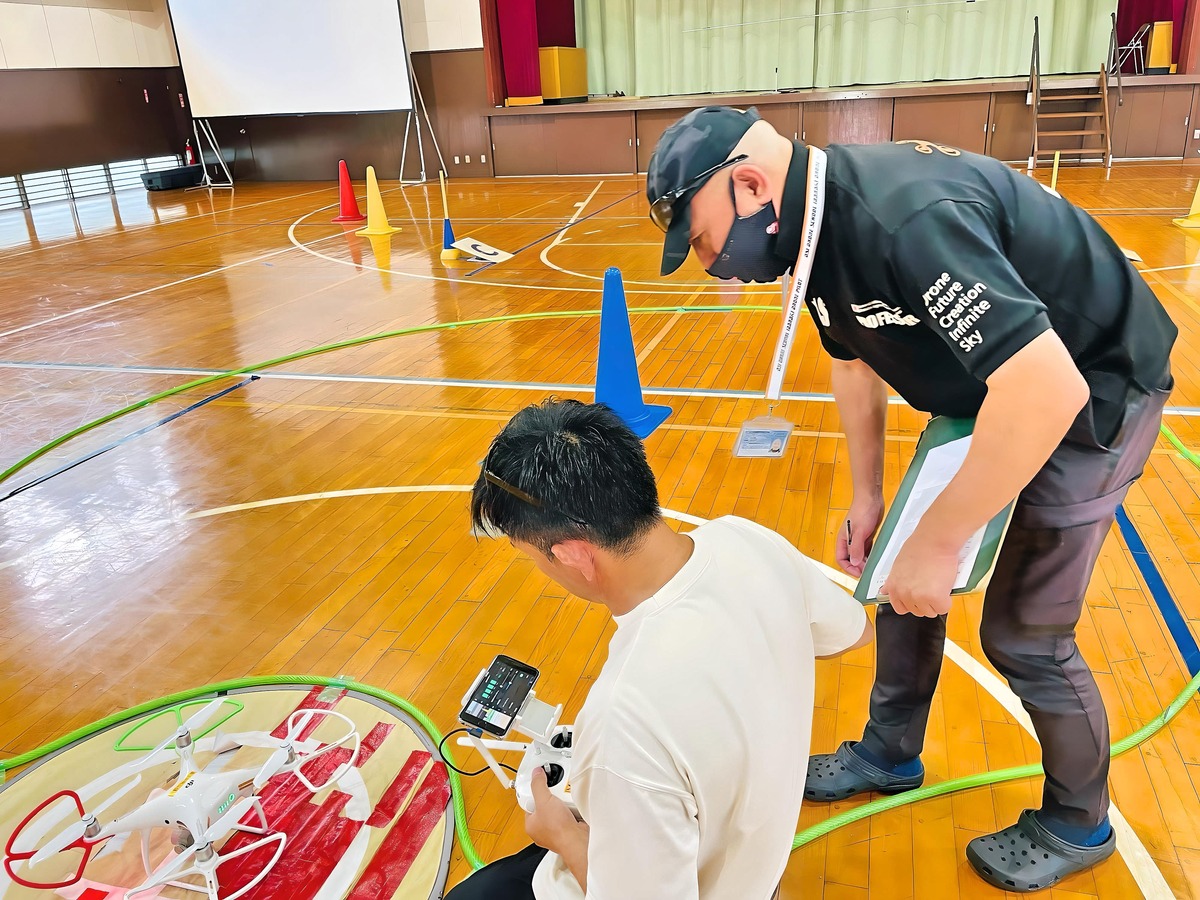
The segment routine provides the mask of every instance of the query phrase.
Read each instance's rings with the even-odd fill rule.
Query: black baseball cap
[[[660,138],[649,163],[647,177],[647,198],[651,205],[675,191],[684,192],[670,204],[671,218],[665,235],[660,274],[665,276],[679,268],[689,253],[690,199],[707,179],[692,184],[698,177],[726,161],[744,134],[760,117],[754,107],[744,111],[730,107],[710,106],[691,111],[669,127]]]

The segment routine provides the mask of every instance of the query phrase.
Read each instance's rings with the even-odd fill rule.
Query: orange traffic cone
[[[361,222],[367,218],[360,212],[351,182],[347,165],[344,159],[339,162],[339,215],[331,221],[336,222]]]

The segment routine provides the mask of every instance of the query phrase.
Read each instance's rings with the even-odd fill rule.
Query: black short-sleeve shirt
[[[1091,388],[1092,400],[1087,410],[1097,439],[1105,442],[1117,432],[1130,391],[1147,392],[1162,386],[1177,329],[1151,290],[1103,229],[1088,215],[1032,179],[991,158],[923,142],[828,147],[825,208],[806,301],[826,350],[837,359],[862,359],[914,407],[937,415],[976,416],[986,392],[985,379],[1027,343],[1049,328],[1057,332]],[[777,254],[793,263],[799,251],[808,151],[797,143],[784,189]]]

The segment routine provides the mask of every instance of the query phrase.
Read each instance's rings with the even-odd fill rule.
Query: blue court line
[[[1157,566],[1133,523],[1121,505],[1116,512],[1116,519],[1122,535],[1179,651],[1190,674],[1194,677],[1200,670],[1200,648],[1177,604],[1166,585]]]
[[[93,451],[33,480],[15,488],[0,498],[0,503],[22,492],[45,482],[52,478],[118,447],[131,440],[169,423],[189,412],[220,398],[260,378],[256,375],[252,375],[236,384],[204,398],[174,413]]]

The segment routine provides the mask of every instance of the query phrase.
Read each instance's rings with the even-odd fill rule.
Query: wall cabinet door
[[[790,140],[799,140],[801,129],[800,103],[780,103],[760,106],[756,107],[761,118],[771,124],[780,135]]]
[[[633,174],[636,170],[636,153],[634,145],[634,115],[631,110],[596,113],[561,114],[553,116],[553,124],[558,174]]]
[[[1170,85],[1163,88],[1163,100],[1159,118],[1159,131],[1155,155],[1160,157],[1183,159],[1190,135],[1192,97],[1193,91],[1191,85]]]
[[[496,176],[516,175],[557,174],[557,164],[553,136],[553,116],[537,115],[521,116],[495,116],[490,118],[493,163]]]
[[[890,141],[892,136],[893,99],[856,99],[848,100],[811,102],[802,104],[802,139],[807,143],[823,147],[833,143],[874,143]]]
[[[1032,146],[1034,115],[1032,106],[1026,105],[1026,92],[994,93],[991,108],[987,151],[988,155],[1006,162],[1027,162]]]
[[[981,93],[926,97],[907,97],[895,98],[892,140],[925,140],[980,154],[984,153],[987,136],[990,95]]]
[[[636,111],[635,138],[637,172],[644,173],[648,170],[649,162],[659,139],[668,127],[690,110],[684,109],[652,109]]]
[[[1119,105],[1115,88],[1109,92],[1109,109],[1113,122],[1112,147],[1113,155],[1118,158],[1182,158],[1187,147],[1195,143],[1190,140],[1190,118],[1193,94],[1191,85],[1171,85],[1167,86],[1140,86],[1126,87],[1123,92],[1124,103]]]

